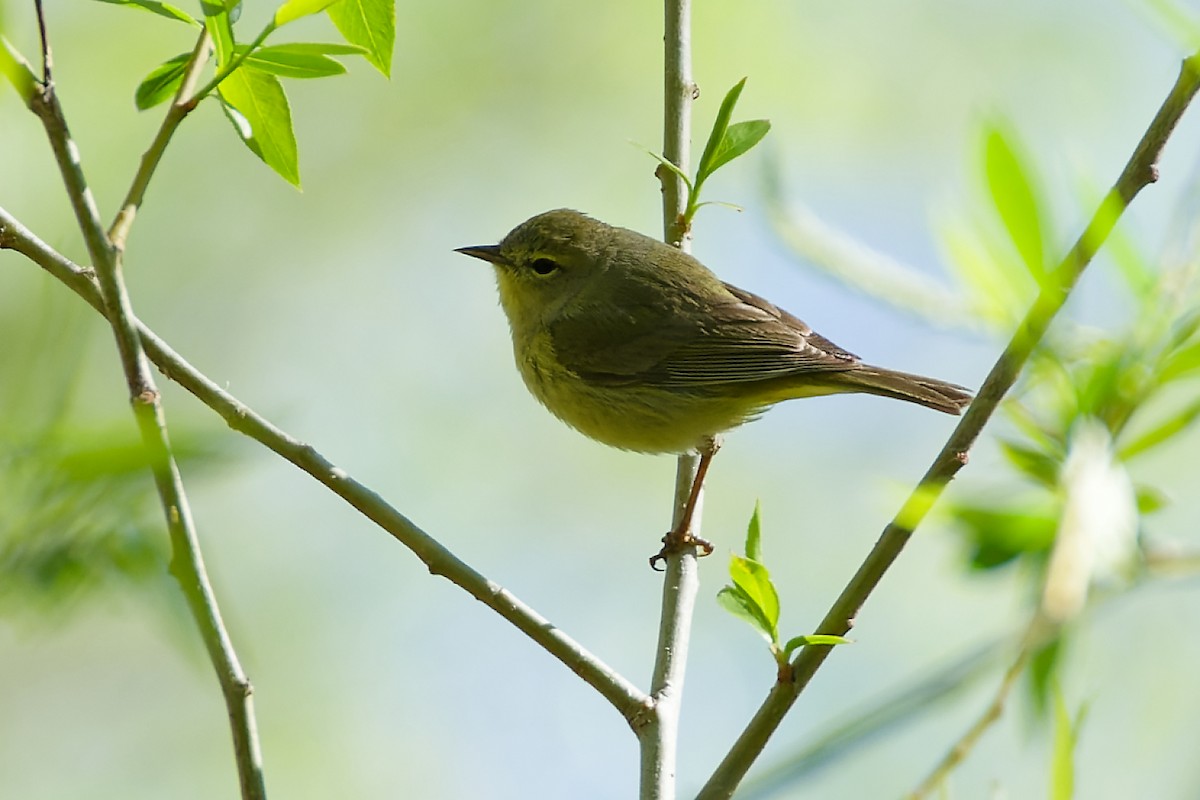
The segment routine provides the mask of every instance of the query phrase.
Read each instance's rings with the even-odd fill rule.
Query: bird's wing
[[[586,379],[613,385],[632,384],[686,388],[767,380],[804,372],[841,371],[857,367],[858,358],[817,334],[804,322],[752,293],[724,283],[725,292],[699,305],[692,297],[671,295],[679,306],[663,307],[662,292],[647,292],[643,297],[625,296],[622,303],[607,306],[607,313],[576,316],[563,316],[550,327],[553,345],[560,362]]]

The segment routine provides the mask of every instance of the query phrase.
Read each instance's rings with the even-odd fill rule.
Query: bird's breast
[[[524,337],[514,337],[514,348],[518,369],[529,391],[560,420],[592,439],[617,448],[650,453],[682,453],[696,448],[706,439],[740,424],[761,409],[703,391],[669,390],[641,383],[613,384],[590,381],[564,366],[555,352],[551,335],[543,331]]]

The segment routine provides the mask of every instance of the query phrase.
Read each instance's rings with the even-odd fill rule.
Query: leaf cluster
[[[731,583],[718,591],[717,600],[725,609],[751,626],[766,641],[779,668],[784,669],[797,649],[810,645],[832,645],[849,643],[844,637],[831,635],[795,635],[782,644],[779,635],[780,600],[763,559],[761,545],[761,509],[757,502],[746,532],[744,557],[732,553],[729,568]]]
[[[154,68],[142,79],[135,92],[135,105],[143,111],[170,100],[193,105],[214,94],[241,141],[258,157],[288,182],[299,186],[299,163],[290,107],[281,79],[316,79],[344,74],[347,69],[338,57],[361,56],[386,76],[390,71],[395,23],[392,0],[286,0],[248,44],[239,42],[237,22],[242,6],[239,0],[201,0],[202,17],[196,18],[179,8],[158,0],[101,0],[144,10],[204,31],[212,46],[179,53]],[[344,38],[345,43],[297,42],[266,44],[266,39],[286,24],[324,11]],[[179,97],[186,78],[197,59],[213,60],[211,78],[191,96]]]
[[[694,177],[689,176],[681,165],[676,165],[662,155],[648,151],[665,168],[682,180],[687,189],[687,199],[680,226],[683,231],[689,230],[698,208],[716,201],[700,202],[702,185],[713,173],[733,160],[745,154],[763,139],[770,130],[770,121],[762,119],[743,121],[731,124],[732,115],[747,79],[743,78],[729,90],[722,101],[712,127]]]
[[[83,429],[61,423],[33,432],[11,428],[0,431],[0,612],[11,614],[30,610],[66,612],[98,592],[135,588],[169,593],[172,587],[167,574],[165,540],[161,533],[161,509],[146,499],[152,495],[146,451],[131,426],[114,429],[92,426]],[[175,446],[177,457],[195,469],[211,462],[217,455],[196,436],[177,432]]]
[[[1200,417],[1200,405],[1195,378],[1200,377],[1200,297],[1195,286],[1196,258],[1194,252],[1168,265],[1148,256],[1119,228],[1113,231],[1105,251],[1119,275],[1130,313],[1103,331],[1067,324],[1057,326],[1036,349],[1018,390],[1002,407],[1009,428],[998,436],[999,448],[1011,473],[995,480],[1004,490],[948,503],[949,518],[963,532],[970,569],[987,572],[1006,565],[1025,564],[1032,588],[1040,588],[1072,493],[1064,472],[1077,432],[1084,426],[1099,426],[1112,444],[1111,468],[1133,485],[1138,529],[1168,502],[1165,488],[1133,479],[1138,460],[1179,440]],[[1054,280],[1047,241],[1054,229],[1046,200],[1019,145],[1003,125],[991,124],[983,130],[983,170],[991,215],[1004,235],[967,246],[964,237],[954,239],[950,252],[965,293],[997,329],[1008,329],[1034,290]],[[1029,667],[1034,704],[1040,712],[1050,711],[1049,694],[1069,631],[1063,629],[1037,652]],[[1100,207],[1114,216],[1120,210],[1111,198]],[[1141,540],[1132,542],[1134,560]]]
[[[1010,494],[1000,503],[956,502],[950,513],[966,533],[971,546],[970,563],[976,569],[991,569],[1027,556],[1040,561],[1052,544],[1062,505],[1061,469],[1069,450],[1071,434],[1083,420],[1097,420],[1110,434],[1121,466],[1166,445],[1188,430],[1200,415],[1200,401],[1190,380],[1200,375],[1200,300],[1193,283],[1194,262],[1161,270],[1117,230],[1109,249],[1133,308],[1129,321],[1104,332],[1066,326],[1055,330],[1036,351],[1020,392],[1003,407],[1012,430],[998,439],[1002,454],[1026,490]],[[1019,150],[999,126],[991,126],[984,132],[985,172],[993,214],[1007,233],[1009,252],[1018,255],[1019,270],[1000,256],[956,262],[970,291],[1015,299],[1031,279],[1039,285],[1050,279],[1046,258],[1045,232],[1052,229],[1044,201]],[[1153,485],[1137,485],[1138,512],[1151,515],[1166,503],[1166,493]],[[1008,316],[1000,298],[993,304],[996,319]],[[1006,285],[1006,291],[992,292],[997,283]]]

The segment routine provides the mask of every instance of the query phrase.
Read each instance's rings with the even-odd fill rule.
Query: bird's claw
[[[662,538],[663,546],[659,552],[649,558],[649,564],[654,571],[664,571],[658,566],[660,562],[665,562],[668,556],[679,552],[688,547],[696,547],[699,551],[696,556],[701,557],[711,555],[714,548],[710,542],[685,531],[672,531]]]

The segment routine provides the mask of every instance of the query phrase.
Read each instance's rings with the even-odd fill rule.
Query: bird
[[[461,247],[455,251],[490,263],[494,268],[502,308],[508,320],[517,367],[529,391],[556,417],[590,438],[613,447],[645,453],[699,453],[700,459],[683,514],[650,565],[691,544],[710,554],[712,545],[689,532],[703,479],[725,433],[756,418],[773,405],[791,399],[841,393],[864,393],[906,401],[950,414],[960,414],[973,398],[967,388],[945,381],[871,365],[817,333],[802,320],[760,296],[723,281],[693,256],[650,236],[608,224],[569,208],[540,213],[513,228],[498,244]]]

